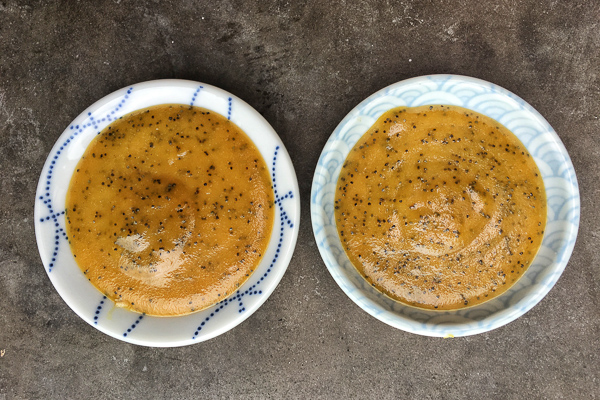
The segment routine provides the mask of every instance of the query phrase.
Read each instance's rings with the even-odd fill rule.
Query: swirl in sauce
[[[268,245],[274,218],[272,186],[267,166],[258,150],[244,132],[221,115],[200,108],[180,105],[161,105],[131,113],[114,122],[99,134],[88,147],[77,166],[69,187],[66,204],[67,232],[72,251],[78,264],[90,282],[119,306],[143,313],[162,316],[181,315],[204,309],[224,299],[245,282],[257,266]]]

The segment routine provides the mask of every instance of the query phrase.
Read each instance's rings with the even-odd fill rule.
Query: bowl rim
[[[80,113],[64,130],[51,149],[41,171],[36,192],[34,211],[35,234],[39,253],[46,272],[55,289],[70,308],[86,322],[102,332],[125,342],[152,347],[177,347],[201,342],[225,333],[250,317],[271,295],[285,274],[294,251],[298,236],[300,219],[300,193],[296,174],[290,157],[281,139],[265,118],[247,103],[231,93],[212,85],[196,81],[176,79],[158,79],[129,85],[104,96]],[[92,296],[89,289],[66,288],[67,273],[57,274],[59,264],[74,275],[73,262],[82,278],[82,273],[75,262],[64,234],[64,206],[52,207],[51,202],[61,198],[68,188],[74,168],[75,153],[82,152],[96,135],[118,117],[140,109],[161,104],[182,104],[199,106],[220,114],[233,122],[249,136],[258,149],[271,173],[276,209],[271,238],[264,256],[255,271],[238,290],[216,305],[192,314],[168,317],[151,316],[115,307],[94,285],[97,308],[83,307],[81,293],[77,302],[71,290],[85,292]],[[185,319],[185,327],[197,326],[196,331],[192,330],[188,338],[173,337],[180,332],[171,325],[183,324]],[[70,168],[62,168],[65,163],[71,165],[69,179],[50,178]],[[161,337],[160,332],[153,336],[151,330],[162,327],[172,334]],[[233,303],[238,303],[239,310],[233,310]],[[170,101],[184,98],[189,101]]]
[[[564,270],[572,253],[578,233],[580,200],[577,180],[572,163],[564,145],[554,130],[539,112],[515,94],[495,84],[479,79],[460,75],[437,74],[414,77],[391,84],[377,91],[362,101],[347,114],[333,131],[322,150],[313,178],[311,190],[311,219],[313,231],[322,259],[335,281],[351,300],[363,310],[386,324],[408,332],[426,336],[441,337],[467,336],[486,332],[502,326],[520,317],[541,301],[554,285]],[[329,154],[336,151],[343,154],[343,161],[353,146],[380,115],[396,105],[384,107],[389,98],[400,103],[396,106],[412,106],[441,104],[460,106],[469,109],[474,109],[463,103],[461,96],[469,98],[459,90],[462,84],[465,88],[485,89],[483,93],[490,93],[520,111],[546,130],[545,136],[564,159],[563,169],[570,191],[568,201],[573,212],[571,224],[566,233],[568,242],[555,258],[552,277],[543,282],[531,282],[539,287],[529,301],[524,303],[518,299],[503,306],[493,300],[461,310],[451,311],[428,311],[400,303],[369,287],[365,288],[355,284],[357,277],[366,282],[352,265],[353,273],[346,270],[339,264],[350,263],[341,246],[333,246],[340,241],[334,223],[325,207],[334,205],[324,200],[327,195],[327,185],[331,186],[331,178],[335,187],[341,166],[340,160]],[[442,90],[453,91],[450,101],[418,103],[427,99],[427,95],[433,96]],[[472,319],[462,319],[463,310],[485,310],[494,318]],[[345,147],[336,143],[350,136],[354,137],[345,141]],[[330,172],[327,165],[339,165]],[[494,118],[489,113],[474,110]],[[386,304],[382,296],[389,300]],[[373,121],[366,125],[365,120]],[[503,298],[503,294],[494,299]]]

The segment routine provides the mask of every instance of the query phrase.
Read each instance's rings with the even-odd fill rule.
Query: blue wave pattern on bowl
[[[411,79],[394,84],[374,94],[361,103],[345,117],[335,130],[323,150],[316,169],[311,196],[311,213],[315,237],[322,256],[332,276],[349,297],[362,308],[383,322],[409,332],[431,336],[464,336],[492,330],[514,320],[529,310],[543,298],[557,281],[565,267],[575,244],[580,215],[579,190],[573,166],[564,146],[548,122],[526,102],[503,88],[481,80],[460,76],[434,75]],[[462,310],[446,312],[432,312],[404,305],[385,296],[373,288],[358,273],[347,257],[340,242],[334,220],[334,199],[337,181],[343,162],[354,145],[383,112],[396,107],[405,106],[411,107],[431,104],[455,105],[473,110],[493,118],[515,133],[535,159],[544,180],[548,207],[548,219],[542,246],[535,260],[520,280],[504,294],[483,304]]]
[[[89,112],[85,120],[80,124],[69,126],[72,133],[56,151],[52,157],[47,176],[45,191],[38,198],[48,210],[48,214],[40,219],[40,223],[53,223],[55,228],[54,247],[51,260],[46,271],[51,274],[57,260],[58,251],[61,244],[68,245],[64,218],[65,210],[57,211],[52,203],[51,189],[54,181],[54,168],[62,154],[64,154],[74,138],[89,129],[97,130],[101,124],[111,122],[121,116],[119,112],[127,102],[134,89],[133,85],[125,91],[117,105],[112,109],[99,115]],[[280,223],[279,243],[269,267],[266,271],[254,284],[244,291],[241,290],[208,309],[211,313],[201,321],[191,337],[193,339],[199,339],[198,335],[208,322],[212,318],[227,306],[237,302],[239,307],[238,312],[243,313],[246,309],[242,300],[244,296],[262,295],[263,291],[257,288],[269,274],[274,267],[280,254],[281,248],[284,238],[284,234],[294,228],[294,224],[283,207],[284,200],[295,198],[292,190],[283,195],[279,195],[276,182],[277,158],[280,147],[276,146],[273,153],[271,172],[275,198],[275,204],[278,208]],[[114,303],[105,296],[99,293],[98,305],[89,313],[88,318],[95,325],[102,327],[102,317],[109,317],[109,313],[102,312],[107,302]],[[138,328],[146,315],[132,312],[132,322],[124,326],[122,336],[126,338],[132,333],[134,329]],[[235,105],[232,97],[228,97],[227,112],[227,119],[231,120],[232,115]],[[204,87],[200,85],[193,93],[189,105],[194,106]],[[101,134],[98,130],[96,134]]]

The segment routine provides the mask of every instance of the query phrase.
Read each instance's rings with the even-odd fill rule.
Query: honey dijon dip
[[[513,133],[493,119],[464,108],[448,106],[423,106],[411,108],[402,107],[386,111],[354,146],[344,163],[337,183],[334,212],[338,233],[347,256],[363,277],[379,291],[402,303],[426,309],[454,310],[479,304],[503,293],[522,276],[533,260],[541,244],[546,222],[546,200],[543,182],[535,162],[524,146]]]
[[[202,310],[224,299],[245,282],[256,268],[267,248],[274,220],[274,196],[268,168],[257,148],[243,131],[225,117],[205,109],[183,105],[159,105],[128,114],[109,125],[91,142],[77,166],[70,183],[66,203],[67,234],[75,260],[89,281],[117,305],[142,313],[159,316],[175,316]]]

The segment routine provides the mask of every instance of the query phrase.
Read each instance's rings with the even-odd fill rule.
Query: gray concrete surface
[[[586,399],[600,397],[599,370],[599,298],[600,233],[598,211],[600,195],[600,2],[596,0],[561,1],[531,0],[339,1],[108,1],[1,1],[0,9],[0,400],[27,398],[399,398]],[[237,328],[208,342],[177,349],[144,348],[117,341],[88,326],[68,308],[51,285],[38,256],[33,227],[33,201],[39,173],[50,148],[68,123],[92,102],[127,84],[158,78],[185,78],[217,85],[237,95],[260,111],[280,135],[293,159],[300,182],[302,205],[301,231],[295,255],[279,287],[259,311]],[[384,86],[406,78],[433,73],[464,74],[492,81],[518,94],[541,112],[556,130],[572,157],[581,187],[581,226],[574,254],[558,284],[541,303],[519,320],[489,333],[461,339],[444,340],[415,336],[386,326],[359,309],[336,285],[320,259],[310,226],[309,195],[312,176],[320,151],[335,126],[358,102]]]

